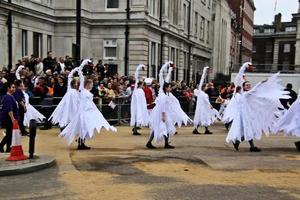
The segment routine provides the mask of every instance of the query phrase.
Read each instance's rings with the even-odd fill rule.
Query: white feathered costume
[[[30,121],[33,120],[37,120],[35,121],[40,122],[44,119],[46,119],[47,118],[43,115],[37,110],[29,103],[29,95],[24,91],[22,91],[24,95],[25,99],[25,103],[26,111],[24,114],[24,118],[23,122],[24,126],[30,127]],[[16,71],[16,79],[20,80],[21,79],[20,75],[20,71],[25,68],[23,65],[20,65]]]
[[[202,87],[209,67],[207,66],[208,67],[204,67],[202,76],[199,84],[197,97],[197,101],[194,119],[194,128],[198,128],[196,127],[201,126],[207,127],[209,126],[216,121],[217,118],[220,118],[219,112],[215,109],[214,109],[210,103],[208,95],[202,90]]]
[[[155,142],[160,142],[163,138],[164,140],[164,136],[169,137],[170,137],[175,134],[176,131],[175,124],[172,119],[173,108],[172,103],[170,96],[172,94],[165,94],[163,90],[164,81],[163,72],[163,71],[170,65],[166,63],[161,69],[159,74],[159,78],[160,88],[158,96],[155,101],[155,106],[150,114],[150,127],[151,131],[154,135],[154,138],[153,138]],[[163,122],[162,117],[163,113],[165,113],[165,122]]]
[[[279,119],[276,123],[273,130],[274,133],[278,133],[278,132],[282,131],[288,136],[293,136],[300,137],[300,91],[299,89],[298,97],[297,99],[285,113]]]
[[[279,72],[270,77],[267,81],[263,81],[257,84],[254,88],[249,91],[235,94],[234,100],[231,102],[231,106],[227,108],[227,116],[229,120],[233,120],[233,122],[227,137],[225,141],[230,142],[242,141],[242,136],[247,141],[255,139],[260,140],[263,132],[268,135],[271,130],[273,121],[275,117],[275,113],[278,109],[283,107],[278,99],[288,99],[289,97],[288,92],[284,91],[282,86],[280,85]]]
[[[69,145],[74,139],[78,137],[82,139],[91,139],[96,131],[99,132],[103,127],[107,130],[116,132],[116,128],[110,125],[99,110],[93,101],[93,95],[91,92],[84,88],[84,77],[81,70],[79,70],[80,83],[79,94],[79,102],[77,112],[71,117],[73,117],[69,124],[66,127],[60,134],[60,136],[65,138]]]
[[[149,122],[149,113],[147,107],[147,103],[146,99],[145,94],[142,88],[137,88],[139,79],[139,71],[145,67],[144,65],[139,65],[136,70],[135,75],[135,85],[131,100],[131,116],[130,125],[133,126],[148,126]]]
[[[174,125],[178,124],[178,127],[181,127],[183,123],[185,126],[189,123],[192,123],[192,121],[186,113],[182,110],[179,100],[171,93],[167,96],[169,96],[170,100],[169,99],[171,106],[170,104],[171,108],[170,111],[171,119]],[[170,83],[173,69],[174,68],[169,65],[172,64],[172,61],[168,61],[170,62],[165,63],[160,70],[163,76],[163,71],[168,67],[169,67],[167,76],[166,77],[165,81],[166,83]],[[164,83],[162,78],[162,82],[160,79],[160,84],[161,86],[159,92],[159,93],[163,93],[162,88]]]
[[[71,83],[75,72],[79,72],[84,66],[88,64],[89,60],[87,59],[81,63],[80,67],[77,67],[70,72],[68,76],[68,85],[67,92],[59,103],[54,111],[50,117],[52,123],[55,124],[59,124],[60,128],[67,126],[73,118],[76,113],[77,113],[79,102],[79,93],[77,89],[71,87]],[[84,83],[80,83],[81,86]]]

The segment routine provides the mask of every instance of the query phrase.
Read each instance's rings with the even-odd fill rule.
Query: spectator
[[[23,124],[24,119],[24,115],[27,110],[26,111],[25,101],[25,97],[23,92],[24,88],[24,85],[22,81],[20,80],[18,80],[15,82],[16,90],[13,94],[14,97],[18,104],[19,111],[18,116],[19,116],[18,120],[19,126],[21,133],[23,136],[28,135],[28,133],[25,129],[24,125]]]
[[[50,69],[53,73],[54,69],[55,61],[52,57],[52,51],[48,51],[47,56],[43,61],[44,68],[43,69],[45,73],[46,71],[46,70]]]
[[[54,92],[53,96],[56,97],[63,97],[65,94],[67,90],[67,87],[62,76],[59,76],[57,79],[57,80],[54,87]]]
[[[6,152],[10,152],[11,148],[12,139],[13,123],[18,120],[19,116],[18,106],[16,102],[16,100],[13,95],[16,89],[14,84],[12,83],[6,83],[6,85],[4,86],[6,90],[6,94],[3,96],[2,101],[1,100],[2,106],[0,116],[3,127],[6,131],[6,134],[2,140],[0,144],[0,152],[4,152],[4,147],[6,144]]]
[[[36,76],[41,77],[45,75],[43,69],[44,71],[44,66],[42,61],[41,58],[37,58],[37,64],[35,66]]]
[[[291,83],[289,83],[285,86],[287,87],[283,90],[290,92],[290,94],[288,94],[292,97],[289,99],[280,99],[281,103],[285,109],[289,109],[290,106],[296,101],[297,97],[297,93],[293,90],[292,89],[293,87]]]
[[[46,84],[45,79],[44,77],[41,77],[36,85],[33,89],[33,93],[35,97],[36,96],[42,98],[46,97],[46,96],[48,92],[48,88]]]

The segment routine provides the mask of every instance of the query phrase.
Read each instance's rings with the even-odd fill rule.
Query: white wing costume
[[[228,113],[228,116],[232,117],[233,122],[227,137],[226,140],[228,142],[242,141],[243,136],[247,142],[256,138],[257,140],[261,139],[262,133],[268,134],[271,130],[273,122],[275,118],[275,113],[278,109],[283,107],[278,99],[288,99],[289,97],[288,92],[284,91],[282,86],[280,84],[280,79],[278,78],[279,72],[270,77],[267,81],[263,81],[257,84],[254,88],[247,92],[243,92],[242,94],[237,93],[234,98],[230,112],[234,111],[234,113]]]
[[[71,121],[66,127],[60,134],[60,136],[65,138],[69,145],[75,138],[79,137],[82,139],[91,139],[96,131],[99,132],[103,127],[107,130],[116,132],[116,128],[110,125],[99,110],[93,101],[93,94],[89,91],[84,88],[84,77],[81,70],[79,72],[80,79],[79,98],[79,102],[77,112],[73,116]]]
[[[149,113],[147,107],[147,103],[146,99],[145,94],[142,88],[137,88],[138,82],[138,73],[143,67],[144,69],[144,65],[139,65],[136,70],[135,75],[135,85],[131,100],[131,118],[130,125],[133,126],[148,126],[149,122]]]
[[[282,115],[284,116],[280,117],[276,124],[275,124],[273,132],[276,133],[282,131],[288,136],[293,136],[300,137],[300,89],[299,91],[297,100],[291,105],[291,107]]]
[[[169,63],[165,63],[162,67],[159,74],[159,79],[160,87],[158,96],[155,101],[155,106],[150,114],[150,128],[154,135],[154,141],[159,142],[165,137],[163,136],[169,137],[175,134],[176,131],[175,124],[172,119],[172,110],[170,94],[165,94],[163,90],[164,80],[163,76],[163,72],[169,65]],[[165,113],[165,122],[163,122],[162,117],[163,113]]]
[[[239,108],[233,105],[236,105],[236,99],[235,99],[238,94],[236,93],[236,89],[238,86],[241,87],[241,91],[243,91],[243,85],[244,81],[245,81],[243,77],[245,73],[245,72],[249,65],[253,65],[252,64],[251,62],[247,62],[243,64],[234,80],[235,89],[233,95],[226,108],[224,111],[223,115],[222,120],[224,123],[228,123],[232,121],[235,115],[236,112],[237,114],[237,108]]]
[[[182,110],[179,100],[171,93],[168,95],[170,99],[169,102],[171,107],[170,111],[171,119],[173,123],[178,125],[179,128],[180,126],[181,128],[182,124],[187,125],[188,123],[192,123],[192,121],[186,113]],[[166,76],[165,82],[170,83],[171,81],[171,77],[173,69],[173,67],[170,67],[171,61],[169,61],[161,68],[160,75],[161,76],[163,77],[163,70],[164,70],[169,66],[167,77]],[[161,89],[164,83],[162,77],[162,81],[160,81]],[[161,92],[161,90],[159,91]]]
[[[50,117],[52,123],[55,124],[59,124],[60,127],[64,127],[68,125],[73,118],[76,113],[78,109],[79,101],[79,94],[77,90],[71,87],[71,83],[75,72],[79,72],[89,61],[90,60],[84,60],[80,66],[74,69],[69,73],[68,78],[68,85],[67,92],[59,103],[54,111]],[[84,83],[80,83],[81,86]]]
[[[203,126],[207,127],[209,126],[216,121],[217,118],[220,118],[219,112],[215,109],[214,109],[210,103],[208,95],[204,92],[202,91],[202,87],[209,67],[205,67],[203,70],[203,72],[199,85],[197,97],[197,101],[195,114],[194,121],[194,127],[196,128],[199,126]]]
[[[47,118],[43,115],[37,110],[29,103],[29,95],[25,92],[23,91],[25,98],[26,113],[24,115],[24,119],[23,123],[25,127],[26,126],[29,127],[31,119],[32,120],[36,120],[38,122],[44,121],[42,120]]]
[[[23,122],[24,126],[30,127],[30,121],[33,120],[37,120],[35,121],[40,122],[44,119],[46,119],[47,118],[43,115],[37,110],[29,103],[29,96],[24,90],[23,93],[25,98],[25,102],[26,112],[24,114],[24,118]],[[20,71],[25,68],[23,65],[20,65],[16,71],[15,73],[17,81],[21,79],[20,75]]]

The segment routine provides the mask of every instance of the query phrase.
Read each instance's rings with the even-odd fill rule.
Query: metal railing
[[[131,97],[118,97],[113,99],[96,97],[93,101],[101,112],[107,121],[114,125],[128,125],[130,121],[130,109]],[[61,97],[49,97],[43,98],[37,97],[33,97],[29,99],[31,104],[48,119],[51,115],[54,110],[61,100]],[[188,101],[186,97],[180,96],[178,99],[180,103],[181,107],[186,114],[192,118],[193,118],[195,110],[196,104],[195,98]],[[215,104],[215,99],[218,97],[214,97],[210,99],[212,104],[216,109],[219,109],[219,104]],[[114,109],[111,105],[111,100],[115,106]],[[46,123],[50,123],[47,120]]]

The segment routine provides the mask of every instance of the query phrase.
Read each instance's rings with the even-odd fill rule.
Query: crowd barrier
[[[103,115],[111,124],[116,125],[125,125],[129,124],[130,120],[130,108],[131,98],[125,97],[117,97],[113,99],[107,98],[101,98],[97,97],[93,99],[93,100],[96,105]],[[61,97],[48,97],[44,98],[36,97],[30,97],[30,104],[32,105],[48,119],[51,115],[54,110],[61,100]],[[189,116],[193,119],[195,109],[196,105],[196,101],[194,100],[187,101],[186,97],[178,97],[181,107],[184,111]],[[211,98],[211,102],[214,108],[219,109],[219,104],[216,104],[215,101],[216,97]],[[45,126],[51,127],[51,123],[47,121],[44,122]]]

